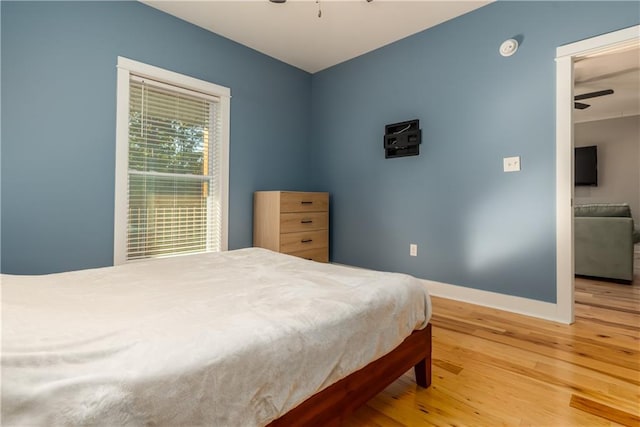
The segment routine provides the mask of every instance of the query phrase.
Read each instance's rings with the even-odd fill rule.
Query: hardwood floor
[[[433,297],[433,379],[430,389],[417,388],[411,372],[407,373],[357,412],[346,422],[345,426],[421,426],[440,425],[499,426],[598,426],[617,425],[640,426],[640,271],[631,286],[576,278],[576,322],[572,325],[564,325],[469,304]]]

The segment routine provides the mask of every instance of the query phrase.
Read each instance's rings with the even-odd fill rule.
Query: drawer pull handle
[[[313,241],[312,239],[305,239],[301,240],[301,243],[309,243]]]
[[[304,224],[308,224],[313,223],[313,220],[301,220],[301,223]]]
[[[313,201],[301,201],[301,204],[305,205],[312,204],[313,204]]]

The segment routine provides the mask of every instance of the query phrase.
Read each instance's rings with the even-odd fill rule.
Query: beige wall
[[[629,203],[635,223],[640,223],[640,116],[617,118],[575,124],[575,147],[598,145],[598,187],[575,186],[575,203]]]

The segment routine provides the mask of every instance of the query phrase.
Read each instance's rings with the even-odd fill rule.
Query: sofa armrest
[[[619,217],[574,217],[574,228],[575,274],[631,281],[633,277],[633,218]]]

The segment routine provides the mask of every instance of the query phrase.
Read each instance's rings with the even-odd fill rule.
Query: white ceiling
[[[139,0],[143,3],[242,44],[308,72],[313,73],[353,58],[484,6],[494,0],[471,1],[449,0],[434,1],[428,0],[321,0],[288,0],[283,4],[272,3],[268,0]],[[580,122],[640,114],[640,50],[638,44],[615,51],[600,53],[578,60],[575,65],[575,95],[606,89],[613,89],[615,94],[579,101],[591,105],[585,110],[574,109],[574,122]],[[319,8],[323,15],[318,17]]]
[[[614,94],[578,101],[591,106],[583,110],[574,109],[574,121],[581,122],[635,115],[640,114],[640,48],[637,44],[610,52],[601,53],[576,61],[574,69],[574,91],[576,95],[608,89],[614,89]]]
[[[313,73],[345,61],[481,7],[493,1],[467,1],[453,0],[435,1],[415,0],[411,1],[393,0],[318,0],[289,0],[283,4],[276,4],[266,0],[210,0],[206,1],[172,0],[139,0],[143,3],[242,44],[308,72]],[[319,7],[323,16],[318,17]]]

